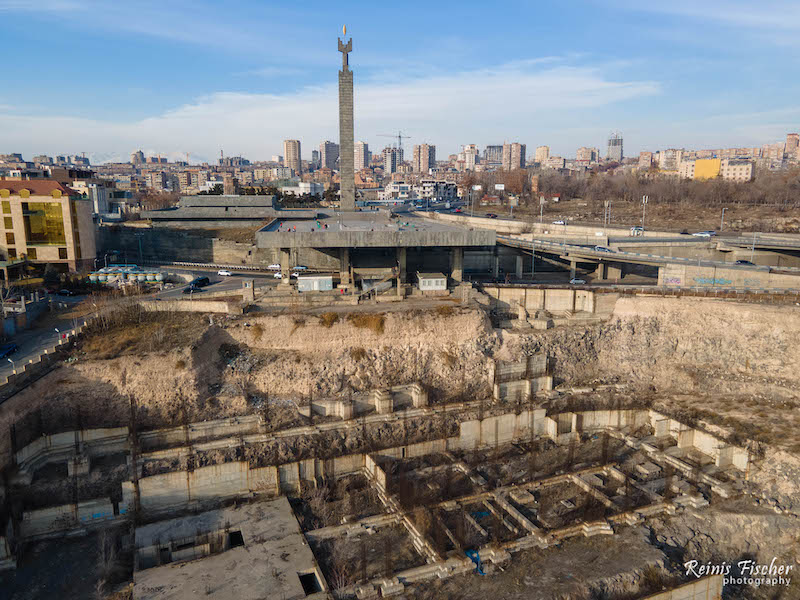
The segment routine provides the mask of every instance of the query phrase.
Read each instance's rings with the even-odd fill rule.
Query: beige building
[[[576,155],[576,160],[580,162],[590,163],[595,162],[599,159],[599,152],[597,149],[588,147],[582,147],[577,150]]]
[[[694,179],[695,171],[695,160],[685,160],[680,163],[678,171],[681,178],[690,179]]]
[[[92,217],[92,200],[82,198],[76,191],[54,180],[24,181],[2,181],[0,183],[0,204],[2,211],[4,234],[0,240],[0,248],[7,259],[27,257],[31,263],[49,263],[61,265],[71,270],[92,267],[96,254],[95,227]]]
[[[535,155],[535,162],[542,163],[546,161],[550,156],[550,148],[547,146],[540,146],[536,148]]]
[[[798,150],[800,150],[800,134],[796,133],[788,133],[787,136],[785,146],[785,150],[789,157],[793,159],[798,154]]]
[[[722,159],[720,167],[720,175],[723,179],[738,182],[744,182],[749,181],[753,178],[754,168],[754,162],[749,160]]]
[[[519,143],[504,143],[503,148],[502,169],[508,171],[526,167],[525,166],[526,154],[526,145]]]
[[[640,152],[639,157],[638,167],[645,170],[651,168],[653,164],[653,152]]]
[[[435,146],[426,144],[421,144],[413,146],[413,159],[412,166],[414,172],[428,173],[430,169],[434,167],[436,162],[435,153]]]
[[[370,157],[368,143],[361,141],[357,141],[354,146],[354,170],[357,172],[368,167],[369,167]]]
[[[301,175],[301,144],[299,140],[284,140],[284,165],[292,169],[297,175]]]

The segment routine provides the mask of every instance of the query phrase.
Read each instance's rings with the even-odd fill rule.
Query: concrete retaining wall
[[[24,512],[20,526],[21,537],[27,539],[79,528],[97,525],[116,519],[118,515],[115,514],[114,507],[109,499],[94,499],[73,504],[69,504]],[[121,507],[119,516],[125,515],[125,511]]]
[[[209,312],[231,314],[242,314],[243,310],[240,302],[231,302],[207,300],[167,300],[155,301],[150,300],[138,302],[145,311],[154,312],[200,312],[205,313]],[[235,290],[232,295],[237,293]]]
[[[713,575],[683,585],[671,590],[648,596],[642,600],[721,600],[724,580],[723,575]]]
[[[113,453],[124,452],[128,450],[128,427],[93,429],[67,432],[45,436],[39,438],[16,453],[16,461],[20,470],[33,470],[44,464],[64,460],[69,455],[74,454],[77,444],[82,452],[90,456],[100,456]]]
[[[557,288],[553,289],[539,288],[511,287],[483,286],[483,290],[492,300],[492,307],[513,312],[521,305],[530,313],[540,310],[545,310],[549,312],[580,311],[591,313],[595,313],[595,293],[587,290],[565,289]]]
[[[792,290],[800,289],[800,275],[794,275],[771,273],[766,271],[743,268],[727,268],[669,264],[659,269],[658,285],[670,288],[688,287],[719,288],[771,289]]]

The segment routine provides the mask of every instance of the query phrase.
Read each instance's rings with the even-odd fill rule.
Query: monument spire
[[[338,49],[342,54],[342,68],[339,72],[339,121],[340,143],[340,209],[344,211],[355,211],[354,147],[353,102],[353,73],[349,68],[349,54],[352,50],[352,38],[345,44],[338,38]],[[343,26],[343,36],[346,36],[346,26]]]

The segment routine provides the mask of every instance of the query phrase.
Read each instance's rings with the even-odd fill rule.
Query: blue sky
[[[0,152],[63,154],[85,151],[96,160],[125,158],[137,148],[174,157],[190,152],[193,161],[214,159],[221,150],[261,161],[281,152],[283,138],[300,138],[305,159],[324,139],[338,140],[336,73],[342,62],[335,43],[344,22],[355,41],[350,63],[355,73],[355,133],[376,151],[391,140],[379,136],[401,129],[412,137],[407,143],[434,143],[441,158],[467,144],[499,144],[505,140],[552,147],[552,152],[574,157],[577,146],[602,146],[610,130],[623,132],[626,154],[669,147],[705,148],[754,145],[781,140],[787,132],[800,130],[800,11],[798,0],[642,2],[638,0],[605,0],[473,2],[320,2],[208,1],[0,0],[0,28],[6,60],[6,75],[0,91]]]

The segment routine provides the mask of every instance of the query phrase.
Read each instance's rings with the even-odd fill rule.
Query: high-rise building
[[[798,149],[800,149],[800,134],[796,133],[788,133],[786,139],[785,148],[785,152],[792,157],[797,154]]]
[[[503,170],[512,170],[525,167],[525,160],[526,148],[525,144],[516,143],[516,142],[514,143],[504,143],[503,147],[502,162],[502,166]]]
[[[145,156],[142,150],[137,150],[131,154],[131,158],[130,162],[135,165],[141,164],[145,164]]]
[[[540,163],[544,163],[550,156],[550,150],[549,146],[540,146],[536,148],[535,155],[535,162]]]
[[[354,170],[359,171],[369,166],[370,158],[368,143],[361,141],[357,141],[354,146]]]
[[[655,161],[659,169],[665,171],[679,171],[681,164],[683,161],[684,149],[667,149],[656,153]]]
[[[299,140],[284,140],[284,162],[285,166],[293,170],[297,175],[301,174],[301,144]]]
[[[639,169],[644,169],[642,170],[650,169],[653,163],[653,153],[651,152],[642,151],[639,155],[639,161],[638,165]]]
[[[435,153],[435,146],[427,144],[421,144],[413,146],[413,156],[412,167],[414,172],[428,173],[430,169],[434,167],[436,162]]]
[[[621,134],[617,132],[611,134],[608,140],[607,153],[607,158],[609,161],[622,162],[624,154],[623,153],[623,139]]]
[[[331,169],[337,169],[337,164],[340,154],[340,145],[330,141],[325,141],[320,144],[319,150],[321,167]]]
[[[596,148],[582,147],[577,150],[576,156],[576,160],[580,162],[590,163],[595,162],[599,159],[599,154]]]
[[[464,163],[464,170],[470,171],[474,171],[476,165],[478,161],[479,153],[477,145],[473,144],[468,144],[463,147]]]
[[[312,150],[310,168],[316,169],[320,168],[321,164],[320,153],[318,150]]]
[[[502,161],[502,155],[503,145],[491,145],[486,147],[484,153],[484,157],[487,162],[491,162],[498,163]]]
[[[397,172],[400,165],[403,161],[403,150],[395,147],[386,147],[382,152],[383,160],[384,175],[392,174]]]

